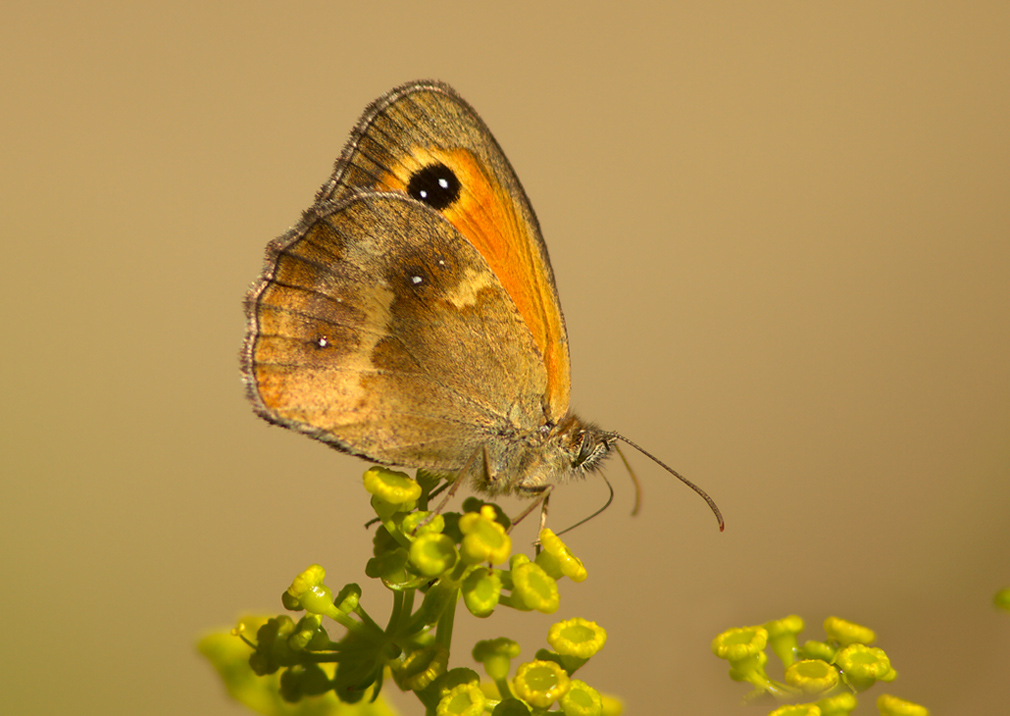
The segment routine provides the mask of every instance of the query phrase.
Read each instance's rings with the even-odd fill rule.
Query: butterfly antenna
[[[614,490],[611,484],[601,472],[600,474],[609,489],[609,496],[607,502],[595,512],[576,523],[555,534],[560,536],[580,526],[594,518],[606,510],[612,503],[614,496]]]
[[[720,531],[724,531],[725,525],[721,512],[713,499],[700,487],[670,467],[662,461],[631,440],[617,433],[611,433],[614,437],[624,442],[655,462],[698,494],[704,499],[716,517],[718,522]]]
[[[627,470],[635,488],[635,504],[632,512],[632,516],[636,516],[640,508],[642,491],[640,482],[630,464],[618,445],[616,443],[614,446],[619,456]]]

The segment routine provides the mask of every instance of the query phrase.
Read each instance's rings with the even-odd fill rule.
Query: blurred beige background
[[[651,3],[603,9],[583,6],[337,3],[8,3],[0,31],[4,345],[2,551],[4,638],[2,713],[240,714],[192,646],[199,633],[250,611],[280,612],[279,594],[298,570],[319,561],[336,587],[359,576],[370,549],[361,462],[255,419],[240,388],[237,355],[243,334],[242,296],[261,266],[264,247],[307,208],[366,103],[400,82],[429,76],[449,81],[478,108],[511,158],[537,210],[550,248],[571,336],[574,407],[585,417],[629,435],[711,491],[727,517],[724,535],[698,498],[639,455],[630,456],[645,486],[644,512],[631,519],[632,490],[617,460],[608,472],[618,491],[615,507],[568,538],[591,572],[588,583],[563,585],[559,614],[458,618],[459,644],[502,634],[519,635],[530,658],[553,620],[579,615],[601,622],[611,640],[585,672],[586,681],[625,697],[629,713],[765,713],[737,705],[745,690],[708,651],[711,638],[723,629],[799,612],[819,639],[822,618],[832,613],[874,626],[901,676],[887,690],[945,713],[993,713],[1006,706],[1010,617],[990,608],[992,593],[1010,583],[1010,11],[1008,3],[679,3],[659,11]],[[597,480],[557,494],[552,518],[559,527],[597,508],[606,492]],[[366,585],[366,603],[384,619],[389,602],[381,587]]]

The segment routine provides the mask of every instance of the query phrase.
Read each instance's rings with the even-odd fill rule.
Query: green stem
[[[358,628],[365,627],[371,632],[385,635],[385,631],[374,621],[363,607],[359,604],[353,611],[363,621],[360,623],[354,622]]]
[[[502,700],[515,697],[510,688],[507,678],[495,679],[494,682],[501,696]]]
[[[393,604],[385,633],[390,634],[395,633],[395,628],[398,624],[401,618],[403,612],[404,602],[404,593],[401,591],[395,591],[393,594]]]
[[[451,650],[451,643],[456,607],[458,603],[459,592],[457,588],[456,593],[456,597],[450,605],[447,605],[439,619],[436,631],[436,642]]]

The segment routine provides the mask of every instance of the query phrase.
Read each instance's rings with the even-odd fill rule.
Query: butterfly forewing
[[[555,423],[569,410],[570,370],[566,331],[551,267],[535,214],[508,160],[476,111],[450,88],[438,82],[417,82],[398,88],[371,105],[358,124],[324,193],[325,200],[337,203],[361,191],[392,191],[411,195],[411,180],[428,167],[446,167],[459,182],[458,197],[447,205],[432,207],[453,224],[465,239],[475,247],[502,284],[522,316],[547,371],[548,385],[542,398],[545,419]]]

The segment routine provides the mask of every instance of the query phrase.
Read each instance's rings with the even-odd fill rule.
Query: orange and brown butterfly
[[[357,124],[330,179],[296,226],[269,245],[264,271],[246,298],[247,334],[241,360],[248,395],[259,416],[376,463],[433,471],[469,484],[480,493],[542,495],[554,486],[598,468],[620,440],[641,449],[616,432],[602,430],[569,412],[570,368],[566,330],[548,254],[534,212],[508,160],[477,112],[445,83],[419,80],[396,88],[372,103]],[[723,523],[716,507],[703,491],[684,479],[707,500]]]

